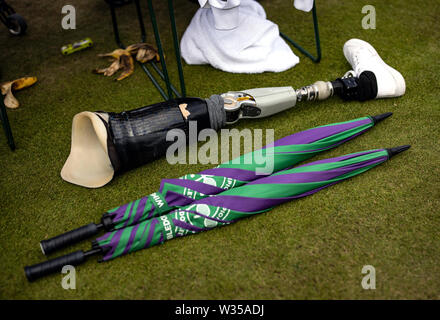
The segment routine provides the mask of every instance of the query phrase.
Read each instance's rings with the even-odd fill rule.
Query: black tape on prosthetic
[[[197,127],[198,131],[206,128],[217,127],[219,120],[212,121],[206,100],[197,98],[181,98],[164,102],[121,113],[109,113],[109,121],[108,119],[110,141],[108,150],[111,162],[114,167],[115,172],[121,172],[135,168],[160,157],[165,154],[167,149],[174,141],[166,141],[167,132],[172,129],[182,129],[188,138],[189,121],[197,121]],[[186,116],[182,113],[181,108],[187,111]],[[113,144],[114,148],[110,148]]]
[[[376,78],[373,72],[369,71],[364,71],[357,77],[339,78],[331,82],[335,93],[344,100],[350,100],[365,101],[373,99],[377,96],[377,83]]]
[[[103,119],[101,115],[97,112],[96,115],[100,118],[104,125],[106,129],[107,133],[107,151],[109,155],[110,161],[116,173],[121,167],[121,164],[118,156],[117,155],[116,147],[113,141],[113,135],[111,130],[110,130],[108,122]]]

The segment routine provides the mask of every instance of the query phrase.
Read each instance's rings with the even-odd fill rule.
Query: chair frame
[[[7,142],[11,150],[14,151],[15,149],[15,144],[12,132],[7,114],[5,105],[4,104],[3,98],[0,94],[0,119],[2,123],[3,128],[5,132],[7,140]]]
[[[171,82],[169,76],[164,54],[163,48],[160,36],[152,0],[147,0],[149,14],[160,59],[161,69],[157,66],[156,62],[152,61],[145,63],[139,63],[143,70],[164,99],[167,100],[173,99],[174,96],[179,97],[186,97],[186,89],[183,72],[177,31],[176,27],[173,0],[168,0],[168,9],[171,26],[175,56],[177,64],[180,86],[180,93]],[[109,2],[112,23],[115,40],[118,46],[124,50],[125,46],[121,40],[116,15],[116,6]],[[146,42],[147,36],[140,6],[139,0],[134,0],[141,36],[141,42]],[[158,80],[154,76],[152,72],[147,67],[147,63],[154,70],[165,83],[166,90],[160,85]]]
[[[314,34],[315,38],[316,52],[316,56],[314,56],[300,45],[285,34],[281,32],[280,33],[281,37],[282,37],[302,53],[316,63],[319,63],[322,57],[320,40],[318,24],[318,21],[316,9],[316,0],[315,0],[313,4],[312,12],[313,18]]]

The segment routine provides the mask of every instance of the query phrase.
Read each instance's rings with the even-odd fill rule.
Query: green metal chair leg
[[[173,95],[170,84],[169,77],[167,70],[163,49],[160,37],[158,30],[157,23],[154,10],[152,3],[152,0],[148,0],[147,2],[149,10],[149,13],[151,21],[153,27],[153,31],[158,49],[158,52],[160,57],[160,61],[162,66],[162,70],[165,77],[165,82],[168,94],[168,99],[172,99]]]
[[[121,48],[125,49],[126,46],[123,43],[120,38],[119,29],[116,16],[115,8],[113,5],[109,4],[111,15],[113,30],[116,43]],[[166,94],[152,74],[144,64],[139,63],[144,72],[146,73],[150,80],[159,92],[164,99],[168,99]],[[135,0],[136,9],[141,33],[141,41],[144,42],[146,41],[146,34],[144,25],[140,9],[139,1]]]
[[[6,110],[6,108],[3,101],[3,97],[0,96],[0,119],[2,123],[3,128],[5,132],[8,144],[11,150],[14,151],[15,149],[15,145],[12,132],[8,118]]]
[[[318,24],[318,20],[316,10],[316,5],[314,0],[314,2],[312,11],[314,30],[315,40],[317,55],[316,57],[314,56],[309,52],[293,40],[286,35],[284,33],[280,32],[281,37],[282,37],[296,48],[302,53],[312,60],[313,62],[318,63],[321,59],[321,49],[319,33]]]
[[[173,98],[173,92],[176,97],[186,96],[186,92],[183,75],[180,54],[180,50],[177,38],[177,32],[175,24],[174,13],[172,1],[169,1],[169,11],[173,35],[173,39],[175,48],[176,58],[178,65],[179,78],[182,94],[174,87],[170,81],[165,61],[162,44],[160,38],[154,11],[151,0],[148,1],[149,11],[155,37],[156,43],[161,61],[162,71],[156,64],[154,61],[147,62],[165,83],[167,92],[164,90],[145,64],[138,62],[143,70],[164,99],[168,100]],[[125,49],[125,46],[121,40],[114,6],[109,3],[115,40],[118,46]],[[134,0],[141,34],[141,42],[146,42],[147,37],[140,7],[139,0]]]
[[[174,46],[175,53],[178,71],[180,84],[180,87],[182,95],[184,98],[186,95],[186,89],[183,72],[181,55],[180,51],[180,47],[178,38],[176,25],[175,20],[174,9],[173,4],[173,0],[168,0],[168,6],[170,19],[173,38]]]

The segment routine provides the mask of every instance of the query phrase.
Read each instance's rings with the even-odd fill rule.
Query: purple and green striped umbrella
[[[220,193],[227,190],[237,188],[257,179],[264,177],[258,170],[262,168],[262,158],[270,160],[273,166],[273,173],[293,166],[321,152],[335,147],[361,134],[371,128],[380,121],[390,116],[393,113],[386,113],[376,116],[369,116],[347,121],[321,126],[296,133],[282,138],[263,148],[244,155],[236,159],[221,164],[215,168],[209,169],[196,174],[188,174],[178,179],[163,179],[159,191],[107,211],[103,216],[100,224],[93,223],[50,239],[41,241],[41,246],[43,253],[47,254],[66,246],[87,238],[98,233],[100,229],[115,230],[135,225],[143,221],[160,216],[177,208],[188,205],[203,198]]]
[[[235,188],[227,190],[217,195],[197,200],[190,204],[161,216],[144,221],[136,225],[104,234],[93,243],[93,248],[102,251],[104,261],[112,259],[128,253],[153,246],[174,238],[209,230],[216,227],[230,224],[240,219],[270,210],[275,206],[291,200],[307,196],[327,187],[364,172],[388,160],[394,153],[406,150],[409,146],[405,146],[398,149],[381,149],[365,151],[329,159],[317,161],[293,168],[284,170]]]
[[[141,249],[148,248],[174,238],[210,230],[216,227],[227,225],[243,218],[270,210],[275,206],[291,200],[307,196],[327,187],[364,172],[386,161],[394,155],[408,149],[409,145],[388,149],[378,149],[354,153],[339,157],[317,161],[293,168],[289,168],[238,187],[227,190],[219,194],[197,200],[190,204],[160,216],[151,218],[132,226],[108,232],[92,242],[92,249],[85,252],[81,250],[36,265],[25,267],[26,276],[31,281],[48,274],[58,272],[65,265],[78,265],[82,263],[90,256],[98,254],[102,255],[102,260],[106,261]]]
[[[322,151],[333,148],[361,134],[371,128],[380,120],[391,115],[391,112],[375,117],[365,117],[343,122],[322,126],[296,133],[275,141],[272,145],[264,147],[263,154],[257,154],[256,151],[243,155],[236,159],[221,164],[215,168],[206,170],[196,174],[188,174],[178,179],[163,179],[159,191],[147,196],[107,211],[106,216],[112,217],[113,228],[117,229],[136,224],[146,219],[159,216],[177,207],[186,205],[196,200],[228,190],[245,184],[249,182],[262,177],[257,171],[261,166],[261,162],[253,161],[256,157],[268,157],[273,156],[273,171],[276,172],[292,166],[313,156]]]

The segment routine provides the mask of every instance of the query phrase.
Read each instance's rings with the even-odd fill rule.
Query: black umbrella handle
[[[113,228],[113,223],[112,218],[108,215],[104,215],[101,220],[100,224],[91,223],[47,240],[41,240],[40,245],[43,254],[47,255],[55,251],[63,248],[72,244],[79,242],[99,233],[100,230],[104,229],[108,231]]]
[[[42,240],[40,243],[43,254],[47,255],[55,251],[70,245],[86,239],[92,236],[97,234],[103,228],[102,224],[92,223],[73,230],[47,240]]]
[[[26,276],[29,281],[33,281],[44,276],[61,271],[63,267],[67,265],[71,265],[75,266],[85,262],[87,255],[81,250],[66,255],[43,262],[35,265],[27,266],[24,268]]]
[[[101,248],[93,248],[90,250],[85,252],[81,250],[37,264],[25,267],[24,269],[26,276],[29,281],[33,281],[44,276],[54,273],[60,272],[64,266],[69,265],[76,266],[86,261],[89,256],[103,253]]]

